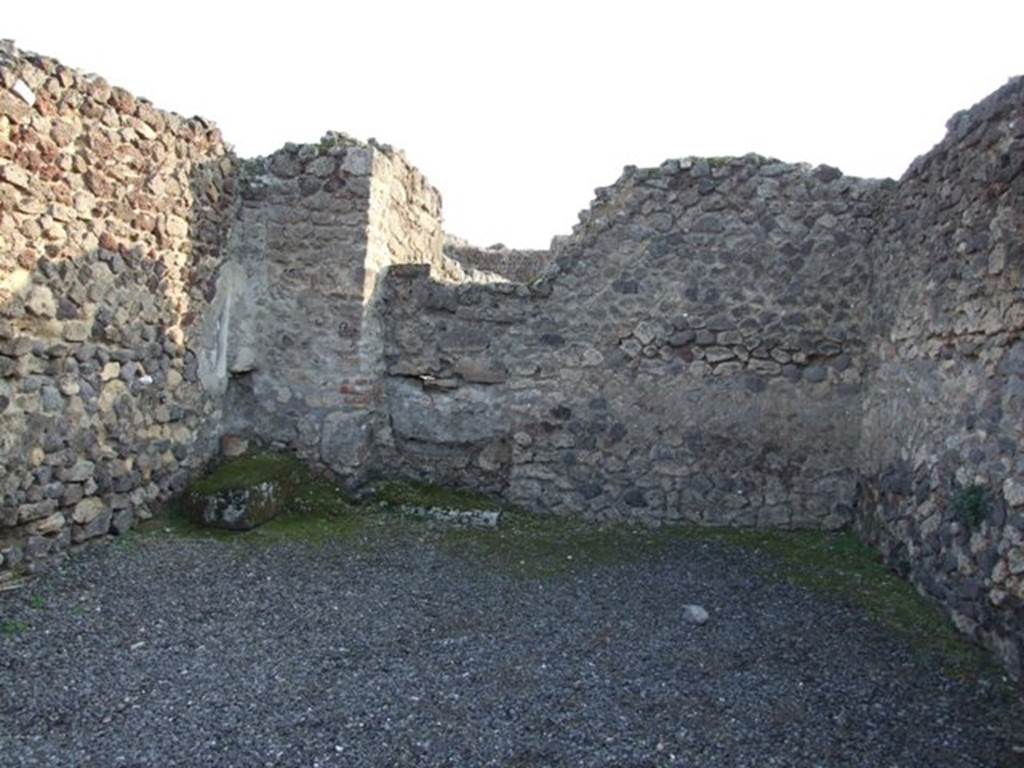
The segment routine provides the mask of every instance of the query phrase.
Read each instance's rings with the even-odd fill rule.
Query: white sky
[[[470,1],[368,2],[143,2],[18,2],[6,0],[0,13],[0,37],[13,37],[20,46],[99,74],[166,109],[212,118],[242,156],[266,154],[287,141],[315,141],[329,128],[399,146],[442,192],[447,230],[483,245],[500,241],[512,246],[546,247],[552,235],[567,233],[597,187],[614,182],[625,164],[656,165],[670,156],[743,154],[753,151],[791,161],[825,162],[861,176],[899,176],[913,158],[942,138],[946,119],[1024,71],[1024,2],[859,0],[804,2],[647,2]]]

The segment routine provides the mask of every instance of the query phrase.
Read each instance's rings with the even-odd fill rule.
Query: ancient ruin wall
[[[377,296],[379,275],[392,263],[441,264],[440,196],[400,154],[386,147],[361,144],[340,134],[328,134],[318,145],[290,145],[268,157],[245,162],[240,181],[240,200],[222,273],[220,294],[230,311],[226,366],[221,375],[229,397],[230,430],[290,449],[309,460],[321,462],[347,478],[365,470],[380,399],[381,351]]]
[[[612,187],[602,191],[572,237],[558,246],[558,273],[530,285],[444,286],[428,281],[424,270],[396,272],[387,293],[387,397],[393,440],[382,447],[386,465],[433,479],[490,488],[532,508],[579,513],[599,519],[684,519],[719,524],[807,525],[840,526],[850,521],[854,501],[864,362],[861,317],[869,278],[868,247],[884,191],[878,183],[846,178],[833,168],[793,166],[752,156],[738,159],[672,161],[657,169],[631,169]]]
[[[872,369],[865,406],[862,453],[866,479],[857,528],[922,589],[948,606],[959,628],[994,647],[1010,668],[1020,673],[1024,627],[1024,349],[1024,80],[1018,78],[967,112],[952,118],[946,140],[911,166],[881,216],[874,251],[875,274],[869,298]]]
[[[1018,454],[1024,409],[1021,281],[1024,262],[1024,86],[1019,78],[950,123],[950,135],[896,183],[849,179],[830,167],[793,166],[757,157],[666,162],[659,169],[630,169],[596,200],[570,238],[558,240],[550,254],[442,247],[439,195],[399,152],[338,135],[239,165],[209,122],[164,113],[118,88],[5,44],[0,47],[0,446],[0,568],[8,569],[110,531],[124,531],[208,462],[223,431],[248,433],[355,479],[375,468],[495,491],[532,508],[606,519],[832,527],[853,523],[924,590],[948,606],[960,628],[997,649],[1011,671],[1020,672],[1024,585],[1024,464]]]
[[[320,145],[290,145],[267,157],[245,162],[239,182],[240,202],[231,232],[220,293],[231,307],[227,339],[228,360],[222,386],[228,390],[231,430],[291,448],[307,459],[318,459],[322,425],[327,414],[349,407],[368,407],[367,395],[357,389],[360,377],[359,343],[364,303],[365,256],[367,248],[368,209],[372,150],[350,142],[329,140]]]
[[[0,479],[0,567],[8,568],[113,530],[124,531],[156,502],[180,489],[185,478],[212,456],[222,414],[220,400],[200,386],[196,351],[210,301],[233,195],[233,161],[216,130],[208,123],[163,112],[102,80],[7,46],[0,50],[0,418],[0,452],[4,464]]]
[[[370,208],[370,251],[368,258],[371,268],[371,281],[369,292],[375,291],[377,279],[392,264],[428,264],[437,279],[449,279],[448,268],[442,250],[444,238],[441,223],[441,195],[417,169],[410,165],[403,153],[385,145],[374,144]]]
[[[497,280],[481,279],[478,275],[492,275],[500,280],[511,282],[528,283],[539,278],[552,265],[552,252],[548,250],[529,249],[531,250],[511,249],[499,245],[485,248],[473,246],[450,236],[444,246],[444,255],[456,263],[475,281],[485,282]]]

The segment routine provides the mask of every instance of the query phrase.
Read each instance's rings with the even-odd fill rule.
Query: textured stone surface
[[[392,430],[381,443],[385,463],[437,480],[497,490],[534,509],[569,510],[598,519],[692,520],[706,523],[837,526],[850,522],[855,495],[864,345],[859,312],[869,283],[868,243],[874,231],[873,216],[887,193],[881,184],[832,175],[825,183],[815,170],[752,156],[715,162],[675,161],[656,169],[629,169],[613,187],[602,191],[572,236],[556,244],[557,268],[530,285],[500,284],[441,285],[422,267],[394,270],[385,296],[388,379],[386,390]]]
[[[274,518],[283,508],[287,495],[280,483],[273,480],[265,480],[243,488],[230,488],[208,493],[189,491],[183,497],[184,507],[192,519],[205,525],[239,531],[252,529]]]
[[[214,450],[221,413],[219,398],[202,387],[196,376],[201,324],[220,262],[232,207],[234,161],[211,123],[162,112],[95,77],[82,74],[49,59],[11,49],[0,53],[0,95],[18,79],[36,95],[32,106],[5,98],[0,105],[0,402],[2,471],[0,475],[0,545],[6,567],[35,563],[66,547],[126,526],[155,503],[180,490],[187,475],[202,466]]]
[[[240,181],[240,203],[225,255],[228,267],[239,271],[225,302],[223,369],[226,379],[229,419],[236,432],[252,432],[265,441],[287,446],[302,457],[323,462],[345,476],[356,476],[365,468],[380,398],[381,338],[377,307],[378,277],[391,263],[418,262],[435,265],[435,274],[441,278],[440,196],[397,150],[379,144],[363,145],[342,134],[328,133],[318,145],[289,145],[269,157],[243,163]]]
[[[949,122],[949,136],[896,182],[853,179],[828,166],[793,165],[762,157],[677,159],[655,168],[629,168],[596,198],[572,233],[545,252],[473,247],[442,233],[440,195],[398,150],[330,132],[317,144],[287,145],[268,157],[239,161],[208,121],[169,114],[102,80],[5,44],[0,58],[0,568],[34,567],[73,544],[126,529],[184,486],[214,456],[223,434],[287,450],[353,481],[381,471],[490,490],[531,508],[607,520],[828,528],[853,524],[917,585],[947,606],[958,627],[997,650],[1011,671],[1020,672],[1024,628],[1024,461],[1018,451],[1024,429],[1024,81],[1017,79]]]
[[[946,139],[910,167],[880,217],[881,230],[872,248],[876,272],[869,298],[871,376],[865,406],[862,452],[865,477],[858,527],[903,572],[948,608],[960,628],[997,650],[1009,668],[1020,674],[1024,645],[1024,577],[1010,565],[1024,553],[1024,493],[1024,457],[1019,450],[1024,436],[1024,295],[1024,80],[1018,78],[969,110],[952,117]],[[978,504],[970,504],[973,486]]]

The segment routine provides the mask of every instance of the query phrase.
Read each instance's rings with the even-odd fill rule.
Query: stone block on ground
[[[282,511],[293,497],[299,465],[294,458],[280,455],[263,454],[238,457],[221,465],[208,475],[187,488],[182,499],[182,507],[187,516],[196,523],[218,528],[241,531],[252,529],[272,519]]]

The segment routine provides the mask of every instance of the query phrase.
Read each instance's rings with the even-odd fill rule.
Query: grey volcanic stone
[[[233,530],[248,530],[264,523],[276,516],[282,509],[286,494],[285,490],[280,482],[275,480],[265,480],[244,488],[233,488],[205,493],[191,491],[186,493],[184,504],[186,511],[195,520],[209,526]]]
[[[684,620],[695,625],[703,625],[707,623],[709,619],[709,615],[706,609],[702,606],[694,604],[684,605],[683,614]]]
[[[506,405],[491,386],[465,386],[450,392],[427,392],[420,383],[406,379],[394,379],[388,383],[390,398],[394,404],[391,414],[392,427],[398,435],[441,443],[465,443],[482,441],[508,432],[511,425],[505,413]]]
[[[204,525],[231,530],[248,530],[267,522],[281,512],[292,499],[295,488],[296,462],[289,457],[273,455],[240,456],[218,467],[208,476],[192,484],[183,494],[181,502],[183,510],[193,520]]]

